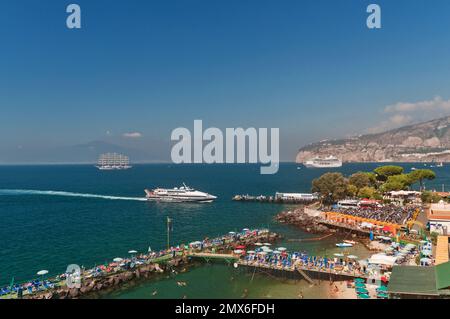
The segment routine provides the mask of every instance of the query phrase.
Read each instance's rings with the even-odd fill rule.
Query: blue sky
[[[34,151],[86,143],[99,140],[146,150],[156,159],[167,160],[170,155],[170,131],[179,126],[192,128],[194,119],[202,119],[205,127],[279,127],[281,136],[281,160],[293,160],[297,149],[307,143],[326,138],[336,138],[412,122],[446,114],[450,97],[450,2],[443,0],[425,1],[420,0],[372,1],[299,1],[231,0],[103,1],[97,0],[43,1],[2,0],[0,14],[0,161],[21,161],[16,153],[28,148],[27,156],[32,157]],[[366,8],[369,3],[378,3],[382,9],[382,30],[369,30],[366,26]],[[66,29],[66,6],[71,3],[80,4],[82,11],[82,30]],[[382,110],[398,103],[431,105],[428,112],[420,107],[407,114],[399,107],[389,112]],[[141,138],[127,138],[122,134],[140,132]]]

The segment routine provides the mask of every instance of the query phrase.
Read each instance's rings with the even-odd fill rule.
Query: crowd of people
[[[307,270],[312,270],[326,272],[342,273],[360,276],[364,275],[367,269],[359,264],[359,263],[356,259],[342,256],[332,258],[316,256],[312,256],[304,252],[295,252],[289,253],[285,251],[282,252],[277,250],[269,253],[257,248],[254,252],[247,253],[243,258],[243,262],[247,265],[282,270],[294,271],[298,269]]]
[[[333,211],[348,215],[349,215],[386,222],[402,225],[404,224],[412,218],[417,209],[420,209],[420,206],[414,205],[400,206],[389,204],[391,205],[384,205],[376,207],[351,207],[353,208],[345,207],[339,207],[333,208]]]

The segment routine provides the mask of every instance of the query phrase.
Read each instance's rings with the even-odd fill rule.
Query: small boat
[[[336,246],[341,248],[352,247],[353,247],[353,244],[347,243],[343,242],[345,243],[337,243]]]
[[[356,242],[351,240],[343,240],[344,243],[346,243],[354,245],[356,244]]]

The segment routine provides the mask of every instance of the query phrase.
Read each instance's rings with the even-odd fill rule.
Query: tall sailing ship
[[[123,170],[128,169],[132,167],[129,162],[129,157],[126,156],[122,154],[114,153],[104,153],[106,154],[101,154],[98,160],[97,166],[96,167],[101,170]]]

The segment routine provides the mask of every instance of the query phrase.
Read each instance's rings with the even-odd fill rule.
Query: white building
[[[430,232],[436,232],[442,235],[450,235],[450,204],[445,203],[441,201],[436,204],[432,204],[428,212],[427,217],[429,221],[430,225]]]

